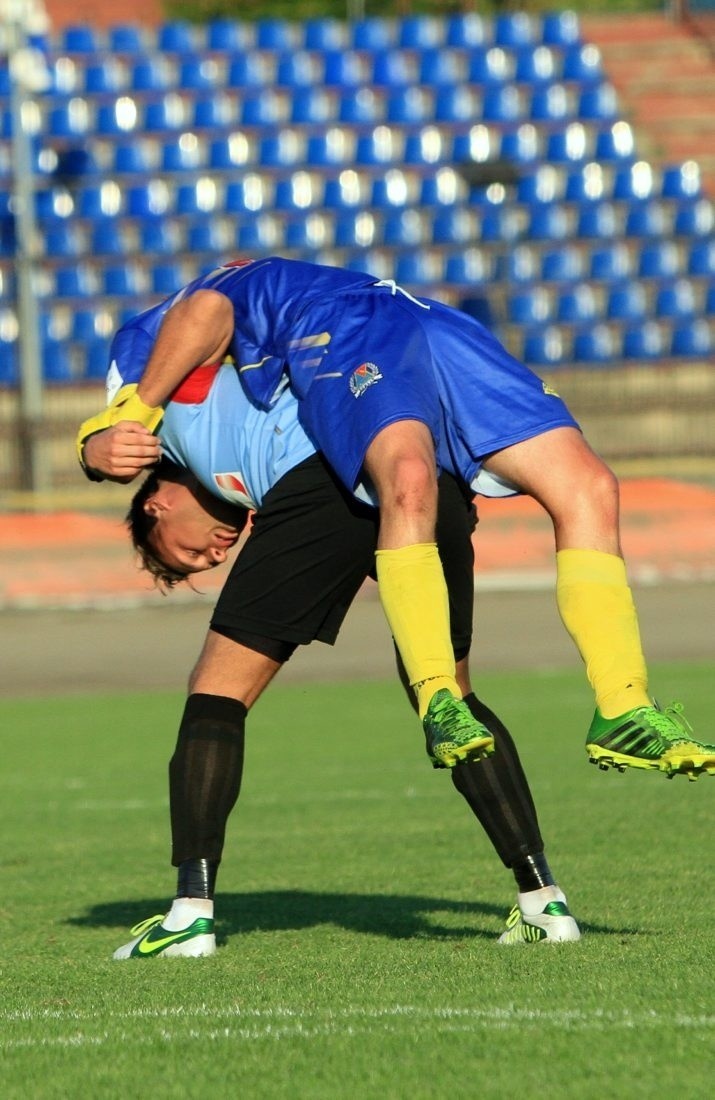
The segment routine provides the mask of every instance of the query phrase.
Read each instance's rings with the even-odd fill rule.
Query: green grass
[[[213,959],[113,963],[109,957],[134,922],[165,909],[175,882],[168,861],[166,767],[183,701],[176,694],[0,701],[4,747],[0,787],[2,918],[0,1037],[3,1098],[238,1097],[378,1100],[524,1097],[649,1098],[676,1092],[681,1100],[710,1094],[713,1030],[712,779],[667,781],[657,774],[601,772],[586,765],[583,744],[591,697],[580,674],[555,674],[484,676],[480,691],[516,733],[536,797],[550,858],[586,935],[578,945],[502,949],[495,945],[514,886],[444,773],[432,773],[421,750],[419,730],[394,684],[273,687],[252,715],[243,795],[231,822],[217,911],[220,950]],[[693,721],[704,731],[712,712],[711,667],[679,665],[655,668],[652,679],[663,699],[684,698]]]

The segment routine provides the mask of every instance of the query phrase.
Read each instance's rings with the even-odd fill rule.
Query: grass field
[[[177,694],[0,701],[5,746],[0,791],[3,949],[0,1024],[3,1098],[204,1097],[418,1100],[464,1097],[651,1098],[670,1095],[700,1100],[712,1090],[714,1034],[712,850],[715,785],[707,776],[694,784],[646,773],[603,773],[587,765],[582,742],[590,715],[590,694],[580,673],[485,676],[479,691],[513,728],[533,783],[549,856],[585,934],[578,945],[499,948],[495,941],[513,897],[513,884],[444,773],[433,773],[422,753],[419,730],[393,683],[272,688],[252,716],[242,797],[231,823],[217,909],[220,950],[212,959],[112,963],[110,956],[136,920],[164,911],[175,883],[168,861],[166,767],[183,701]],[[690,718],[705,732],[712,712],[712,667],[673,665],[652,670],[662,698],[685,698]]]

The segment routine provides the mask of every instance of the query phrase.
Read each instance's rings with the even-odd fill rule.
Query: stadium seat
[[[182,243],[178,227],[176,223],[165,218],[149,218],[141,222],[139,226],[139,238],[141,250],[144,254],[167,255],[174,255],[180,248]]]
[[[481,240],[487,242],[510,242],[519,240],[523,234],[523,227],[521,218],[518,210],[512,207],[496,206],[486,208],[482,219],[481,232]]]
[[[655,180],[653,170],[650,164],[644,161],[639,161],[634,164],[617,170],[613,179],[612,196],[613,200],[622,200],[637,202],[651,199],[655,192]]]
[[[618,110],[617,96],[614,87],[607,83],[601,83],[593,87],[582,90],[579,96],[577,112],[578,117],[583,120],[604,121],[616,120]]]
[[[527,236],[533,239],[554,240],[564,240],[572,234],[572,227],[570,219],[564,207],[555,202],[534,206],[530,211],[527,224]]]
[[[144,119],[144,131],[170,132],[182,129],[188,124],[190,106],[188,100],[174,93],[168,93],[159,99],[146,104]]]
[[[543,43],[565,48],[579,45],[581,41],[581,34],[578,14],[571,11],[552,11],[544,13],[542,17],[541,38]]]
[[[265,52],[249,51],[243,51],[231,56],[226,77],[226,85],[230,88],[261,88],[272,84],[275,76],[275,68],[272,59]]]
[[[125,263],[116,265],[109,265],[104,271],[103,281],[105,294],[112,296],[138,296],[146,291],[146,281],[139,267],[132,263]]]
[[[446,16],[446,29],[445,42],[447,46],[472,49],[486,42],[488,38],[487,25],[483,17],[474,11],[460,13]]]
[[[146,30],[138,24],[124,23],[110,26],[108,30],[108,47],[111,54],[132,54],[142,52],[145,48],[145,40]]]
[[[166,91],[175,84],[174,69],[166,57],[160,54],[151,53],[137,58],[131,66],[129,84],[133,90],[141,92],[156,91]]]
[[[582,283],[562,292],[559,297],[556,308],[556,320],[560,322],[574,324],[591,322],[599,316],[597,297],[592,286],[586,283]]]
[[[594,156],[600,162],[616,162],[633,159],[635,147],[635,142],[632,129],[629,124],[624,121],[620,120],[605,128],[599,130],[596,136]]]
[[[344,21],[330,18],[310,18],[304,22],[304,47],[308,50],[323,51],[347,48],[350,40],[349,27]]]
[[[226,18],[217,18],[206,23],[206,46],[208,50],[232,54],[241,50],[250,49],[254,43],[254,34],[253,25],[248,23],[241,23],[235,20]]]
[[[199,41],[198,37],[200,29],[197,25],[182,21],[170,21],[160,25],[157,29],[156,43],[159,51],[165,53],[189,54],[195,52],[198,46],[203,46],[203,41]]]
[[[383,227],[382,242],[387,245],[407,248],[422,245],[431,242],[430,228],[425,217],[417,210],[412,208],[387,211]]]
[[[565,201],[587,204],[599,202],[606,198],[607,188],[607,178],[601,165],[596,162],[590,162],[582,167],[569,169],[564,192]]]
[[[493,26],[494,32],[494,41],[498,46],[521,47],[532,45],[536,39],[536,27],[534,22],[528,14],[523,12],[500,13],[495,17]]]
[[[402,163],[402,155],[404,147],[404,136],[396,127],[378,126],[368,133],[358,136],[355,151],[355,165],[376,165]]]
[[[530,114],[531,121],[546,122],[557,122],[564,123],[574,117],[575,107],[568,89],[563,84],[554,83],[542,88],[535,88],[531,97]]]
[[[97,315],[94,309],[90,308],[80,308],[72,311],[71,326],[69,335],[71,340],[75,342],[87,343],[97,338],[96,319]]]
[[[554,166],[546,164],[522,175],[516,186],[516,201],[532,205],[555,202],[562,198],[566,180],[564,171]]]
[[[87,64],[84,69],[84,78],[83,85],[85,93],[92,95],[107,93],[119,93],[130,87],[130,81],[125,68],[117,62],[116,58],[110,56],[105,58],[100,64]]]
[[[386,112],[385,97],[370,87],[362,87],[353,90],[349,90],[341,94],[338,106],[338,121],[353,124],[374,124],[383,120]]]
[[[304,171],[297,171],[287,178],[276,181],[273,205],[275,210],[298,211],[306,211],[322,205],[323,189],[324,185],[322,175],[318,173],[311,173]]]
[[[637,282],[627,281],[611,288],[607,295],[606,316],[610,319],[631,321],[644,319],[648,312],[647,296],[643,285]]]
[[[358,50],[374,51],[391,47],[395,43],[396,35],[396,25],[390,21],[379,17],[363,17],[355,20],[352,24],[352,48]]]
[[[515,67],[515,60],[513,55],[498,47],[478,47],[470,51],[469,55],[467,79],[469,83],[487,87],[501,87],[514,78]]]
[[[541,264],[541,277],[544,281],[569,283],[579,279],[585,274],[583,252],[576,245],[565,245],[559,248],[546,250],[542,255]]]
[[[55,223],[47,226],[43,231],[45,255],[52,257],[71,257],[80,255],[82,250],[81,245],[81,239],[75,224],[59,220]]]
[[[386,120],[391,123],[410,124],[418,124],[431,121],[434,117],[434,103],[431,91],[423,87],[410,87],[396,90],[388,94],[386,102]]]
[[[326,86],[335,86],[343,90],[361,87],[369,82],[371,70],[368,59],[353,51],[327,51],[324,56],[324,74],[323,79]]]
[[[52,137],[61,138],[82,139],[90,131],[91,123],[91,115],[88,101],[83,97],[76,96],[50,109],[48,123],[49,133]]]
[[[715,331],[705,318],[701,318],[688,323],[676,324],[673,329],[670,350],[672,355],[693,357],[702,356],[711,356],[715,350]]]
[[[436,244],[472,244],[479,238],[479,223],[475,212],[467,207],[455,206],[441,208],[436,211],[432,224],[432,241]]]
[[[214,179],[210,176],[205,176],[188,183],[179,185],[175,193],[175,209],[177,214],[184,215],[205,215],[213,213],[221,209],[221,195]]]
[[[482,101],[478,92],[470,86],[454,85],[436,88],[434,96],[434,120],[439,123],[467,123],[479,120],[482,113]]]
[[[252,173],[227,183],[224,198],[224,212],[231,213],[256,214],[261,211],[268,210],[272,208],[273,190],[269,181],[265,176],[256,173]]]
[[[692,282],[682,278],[669,285],[661,286],[656,294],[655,307],[655,316],[680,320],[686,320],[693,319],[697,312],[697,298],[695,288]]]
[[[641,249],[638,258],[638,275],[647,278],[671,278],[681,272],[681,258],[679,249],[675,241],[659,241],[644,245]]]
[[[645,237],[661,237],[666,233],[668,226],[668,221],[664,205],[659,201],[635,203],[631,206],[626,216],[624,231],[626,236]]]
[[[303,50],[299,50],[279,56],[277,70],[275,79],[277,84],[291,88],[311,88],[324,83],[324,63],[321,55]]]
[[[477,247],[469,247],[447,255],[444,276],[445,282],[452,284],[464,284],[472,287],[479,284],[488,284],[493,280],[494,274],[493,256],[488,250]]]
[[[70,382],[73,376],[72,362],[68,346],[64,341],[47,338],[42,341],[41,349],[43,378],[49,382]]]
[[[686,200],[699,198],[702,194],[702,184],[700,167],[696,162],[691,160],[679,165],[665,167],[662,174],[660,192],[662,197]]]
[[[191,172],[203,165],[206,153],[196,135],[190,132],[186,132],[177,137],[165,141],[162,146],[161,157],[161,167],[164,172]]]
[[[0,384],[6,386],[14,386],[19,380],[18,355],[17,340],[8,340],[0,333]]]
[[[95,285],[93,274],[88,267],[82,264],[78,264],[70,267],[62,267],[57,269],[55,281],[55,295],[60,298],[69,297],[90,297],[94,293]]]
[[[98,33],[89,22],[84,24],[67,25],[61,33],[61,49],[68,53],[97,53],[103,51],[103,44]]]
[[[207,95],[193,97],[193,124],[196,128],[217,131],[224,130],[236,124],[238,120],[238,104],[237,97],[229,94],[221,93],[214,93]]]
[[[354,132],[343,127],[335,126],[310,135],[307,142],[306,151],[306,164],[313,166],[341,166],[354,162],[355,154],[355,137]]]
[[[500,150],[500,156],[503,161],[509,161],[518,165],[525,165],[536,161],[540,156],[540,139],[538,129],[530,123],[524,123],[513,130],[509,130],[502,135]]]
[[[249,139],[243,132],[234,132],[225,137],[218,138],[210,142],[208,158],[209,167],[224,170],[233,170],[237,167],[257,163],[258,153],[255,139]]]
[[[259,141],[258,161],[263,166],[292,168],[305,162],[305,153],[306,145],[304,135],[296,129],[286,128],[264,137]]]
[[[527,115],[523,98],[515,85],[509,84],[502,87],[487,87],[483,95],[481,116],[485,122],[515,123],[526,119]]]
[[[604,77],[601,54],[595,45],[574,44],[565,50],[563,59],[562,72],[562,79],[578,85],[586,85],[602,82]]]
[[[497,279],[509,283],[525,284],[534,281],[540,277],[541,266],[540,251],[532,245],[518,244],[499,256],[497,263]]]
[[[561,364],[569,360],[563,332],[558,326],[548,325],[525,331],[522,356],[526,364],[537,366],[552,366]]]
[[[349,169],[340,173],[337,178],[326,178],[323,201],[326,208],[347,208],[351,209],[368,205],[370,198],[371,184],[369,178],[363,173]]]
[[[552,308],[550,296],[544,287],[530,287],[513,294],[507,300],[507,320],[511,323],[522,325],[542,324],[551,318]]]
[[[516,51],[516,61],[514,79],[518,82],[522,82],[536,86],[546,83],[552,83],[560,75],[554,52],[548,46],[542,45],[522,47]]]
[[[110,341],[105,338],[95,337],[85,343],[85,362],[82,377],[88,380],[102,380],[106,378],[109,362]]]
[[[612,328],[605,324],[595,324],[576,331],[574,335],[572,355],[574,362],[600,363],[605,364],[618,359],[620,351],[616,337]]]
[[[151,292],[167,296],[179,291],[186,281],[181,265],[173,262],[153,264],[151,271]]]
[[[621,235],[621,226],[622,220],[615,205],[609,202],[595,202],[589,205],[585,205],[580,208],[578,215],[577,232],[579,237],[585,238],[604,239],[614,238]]]
[[[291,104],[289,113],[290,121],[297,124],[314,124],[325,125],[335,120],[337,112],[337,94],[321,87],[299,88],[294,90],[291,97]]]
[[[178,88],[194,91],[209,91],[223,86],[223,69],[215,59],[201,54],[182,56],[178,71]]]
[[[423,176],[419,190],[419,202],[425,206],[449,206],[466,201],[468,197],[468,187],[461,175],[453,169],[445,166],[432,173],[428,173]]]
[[[298,48],[302,45],[302,30],[298,24],[294,24],[286,20],[263,18],[256,21],[256,45],[259,49],[277,51],[286,51]]]
[[[577,164],[583,161],[590,155],[593,143],[590,132],[579,122],[573,122],[568,124],[562,129],[555,130],[549,134],[546,140],[546,159],[551,163],[563,162],[573,164]]]
[[[236,236],[236,244],[239,251],[269,250],[280,249],[283,243],[283,220],[272,215],[264,214],[257,217],[253,216],[248,220],[239,224]]]
[[[285,247],[292,249],[298,249],[311,254],[323,247],[332,239],[332,221],[324,212],[313,210],[307,216],[303,215],[296,218],[290,218],[286,223],[284,229],[284,239]]]
[[[591,255],[590,270],[591,278],[608,282],[618,281],[632,274],[634,266],[632,256],[626,245],[619,241],[604,247],[595,248]]]
[[[209,219],[200,219],[190,226],[187,235],[187,248],[192,253],[208,252],[220,255],[231,251],[233,246],[233,234],[230,223],[214,218]]]
[[[419,75],[416,61],[407,51],[392,49],[378,50],[373,53],[371,81],[375,86],[385,86],[390,88],[413,85],[417,83]]]
[[[439,48],[443,45],[444,35],[444,24],[442,20],[428,15],[405,15],[399,22],[397,32],[397,43],[400,47],[422,51]]]
[[[691,244],[687,266],[687,274],[698,276],[715,276],[715,239],[701,241],[697,241]]]
[[[462,52],[443,48],[434,48],[423,51],[420,62],[419,83],[425,85],[452,85],[464,82],[467,78],[466,60]]]
[[[674,230],[675,235],[690,237],[711,237],[715,231],[715,207],[709,199],[704,198],[696,202],[692,202],[682,205],[675,211]]]
[[[126,189],[126,210],[129,215],[136,217],[162,217],[170,212],[173,194],[166,182],[160,179],[150,179],[145,182],[134,185]]]
[[[241,121],[243,125],[261,127],[284,123],[288,121],[291,109],[290,97],[281,94],[269,88],[265,88],[259,92],[254,92],[245,96],[243,100]]]
[[[409,204],[414,197],[410,192],[409,179],[400,169],[390,168],[385,172],[384,176],[374,179],[371,191],[371,201],[373,206],[377,208],[401,207]]]
[[[704,308],[704,313],[710,317],[715,317],[715,282],[712,282],[708,288],[705,295]]]
[[[645,359],[649,360],[662,358],[669,350],[669,341],[666,345],[663,331],[656,321],[647,320],[640,324],[630,326],[624,331],[622,353],[626,359]]]
[[[426,249],[415,249],[414,251],[398,253],[395,264],[395,280],[402,285],[427,285],[441,282],[443,271],[442,255],[434,250]]]
[[[375,243],[377,232],[376,219],[370,211],[338,210],[335,217],[333,238],[335,247],[370,247]]]
[[[129,241],[118,219],[110,218],[104,218],[95,223],[91,233],[91,249],[93,255],[122,255],[130,250]]]

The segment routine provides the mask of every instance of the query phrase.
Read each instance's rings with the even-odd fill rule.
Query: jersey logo
[[[367,388],[374,384],[383,378],[377,365],[371,362],[365,362],[356,369],[351,376],[349,382],[349,387],[352,394],[357,398],[361,396]]]
[[[544,394],[552,396],[559,397],[558,393],[555,389],[545,382],[542,381],[542,387]]]
[[[244,507],[255,510],[258,506],[251,497],[239,471],[231,473],[217,473],[213,474],[214,481],[224,498]]]

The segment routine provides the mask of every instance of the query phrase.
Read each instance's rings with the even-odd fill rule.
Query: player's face
[[[229,552],[236,543],[246,520],[247,513],[226,502],[214,497],[200,486],[162,482],[156,493],[146,501],[145,510],[157,519],[149,540],[153,548],[165,564],[184,573],[196,573],[210,569],[225,562]]]

